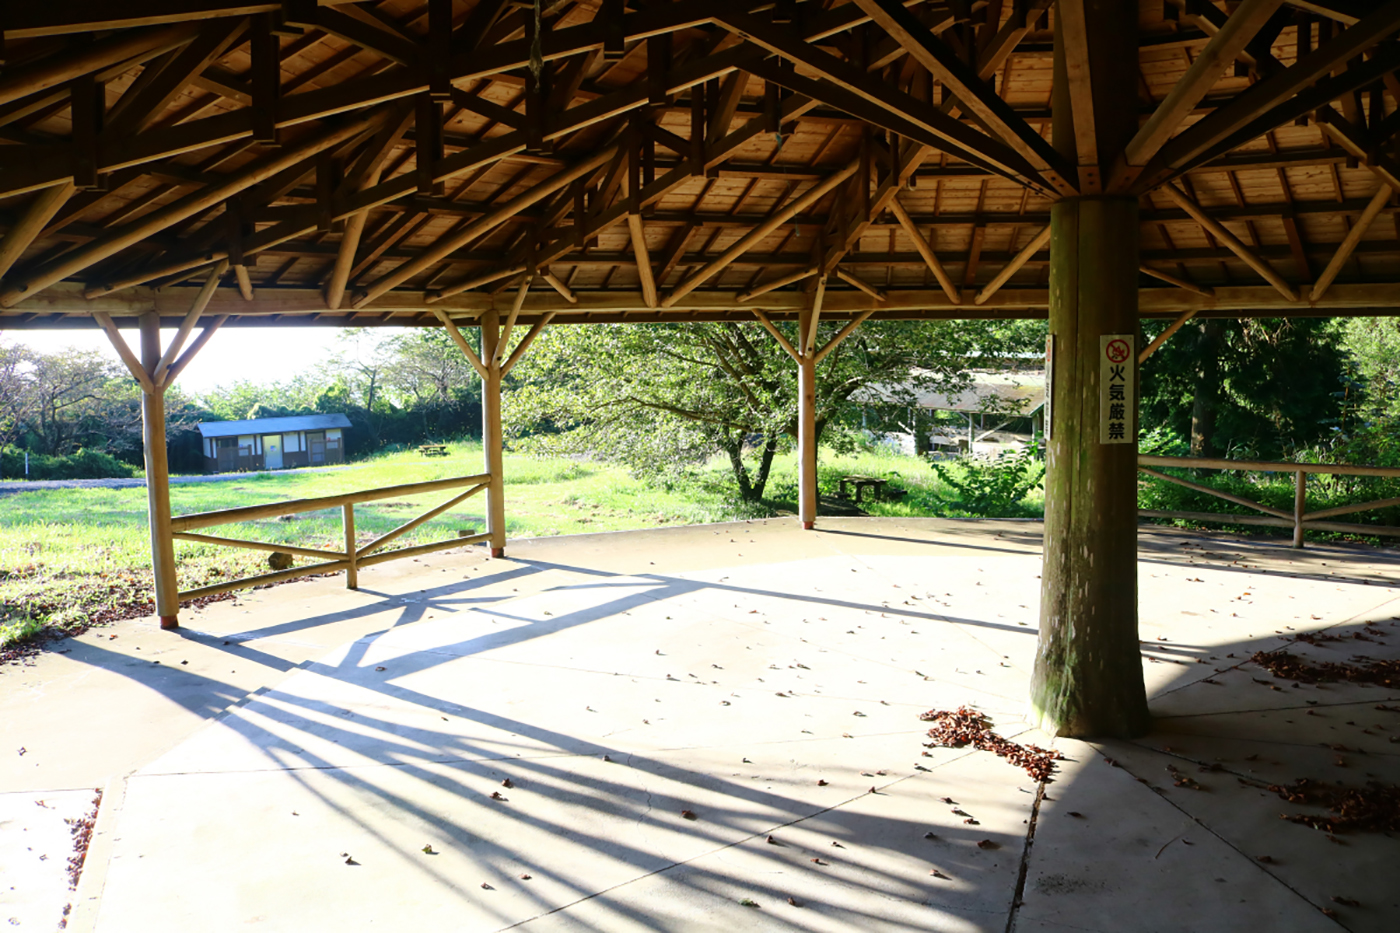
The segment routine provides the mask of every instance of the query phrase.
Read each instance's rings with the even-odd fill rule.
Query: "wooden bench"
[[[853,486],[855,490],[854,502],[858,504],[862,501],[865,491],[873,489],[877,497],[881,495],[890,481],[887,479],[861,475],[849,475],[842,477],[839,481],[839,495],[843,498],[852,498],[848,492],[848,485]]]
[[[420,454],[426,457],[448,456],[449,452],[446,444],[425,444],[418,447]]]

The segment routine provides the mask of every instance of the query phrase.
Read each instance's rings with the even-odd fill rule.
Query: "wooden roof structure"
[[[93,326],[94,314],[122,320],[156,309],[170,327],[186,315],[209,276],[228,267],[228,287],[209,291],[206,311],[235,325],[437,325],[442,313],[465,325],[493,307],[529,321],[682,321],[796,317],[821,288],[827,317],[930,318],[1045,315],[1050,203],[1059,197],[1111,193],[1140,196],[1143,316],[1392,314],[1400,304],[1400,214],[1396,213],[1400,3],[1363,0],[1146,0],[1138,5],[1137,133],[1114,165],[1096,163],[1092,108],[1070,105],[1103,92],[1079,54],[1054,55],[1056,29],[1070,51],[1086,32],[1087,0],[190,0],[59,0],[7,5],[0,19],[0,328]],[[1052,123],[1078,147],[1054,141]]]

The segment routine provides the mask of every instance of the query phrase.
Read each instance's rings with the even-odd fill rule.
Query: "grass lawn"
[[[145,489],[68,488],[16,493],[0,498],[0,649],[47,634],[81,630],[90,624],[151,613]],[[547,536],[732,520],[792,511],[796,494],[796,457],[785,455],[775,462],[766,503],[748,504],[734,500],[722,462],[670,487],[634,478],[627,470],[609,463],[506,455],[505,462],[508,536]],[[455,443],[446,457],[425,459],[415,451],[387,453],[332,472],[285,471],[249,474],[224,482],[173,485],[170,491],[174,515],[319,496],[476,473],[482,468],[480,444]],[[920,459],[893,454],[865,452],[848,455],[823,454],[820,481],[825,494],[835,491],[838,477],[853,473],[894,477],[908,493],[903,499],[866,503],[866,510],[877,515],[958,515],[957,495]],[[342,547],[340,509],[334,509],[205,529],[202,533],[311,547]],[[266,553],[177,540],[175,548],[181,590],[268,571]],[[453,496],[452,490],[384,500],[356,505],[357,534],[361,545]],[[484,496],[480,495],[398,539],[397,547],[454,537],[460,529],[484,530]],[[1032,513],[1039,510],[1038,498],[1024,503]]]

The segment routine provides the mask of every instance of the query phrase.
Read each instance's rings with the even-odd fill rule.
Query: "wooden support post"
[[[487,370],[482,383],[482,436],[485,472],[489,475],[486,522],[492,558],[503,557],[506,541],[503,484],[503,440],[501,410],[501,337],[499,312],[493,309],[482,314],[480,323],[482,336],[481,357]]]
[[[173,547],[167,454],[164,395],[163,387],[153,386],[149,391],[143,385],[142,410],[144,460],[148,498],[148,510],[157,614],[162,629],[178,629],[178,588]],[[140,317],[141,367],[149,374],[156,370],[161,360],[159,315],[150,311]]]
[[[802,355],[797,359],[799,380],[798,415],[799,505],[799,517],[804,530],[814,529],[818,505],[815,397],[816,358],[810,347],[804,344]],[[806,335],[811,321],[814,311],[802,311],[799,322],[799,333]]]
[[[345,551],[345,558],[349,565],[346,570],[346,588],[353,590],[358,589],[356,537],[353,503],[345,503],[342,507],[342,511]]]
[[[1307,472],[1298,469],[1295,474],[1295,498],[1293,516],[1293,534],[1292,547],[1299,549],[1304,548],[1303,517],[1306,511],[1306,492]]]
[[[1137,604],[1137,468],[1135,443],[1105,443],[1102,432],[1101,337],[1114,334],[1133,335],[1138,331],[1138,204],[1135,198],[1069,198],[1052,205],[1050,329],[1054,377],[1051,434],[1047,446],[1045,534],[1040,637],[1031,690],[1032,709],[1040,727],[1055,735],[1128,737],[1142,734],[1150,726],[1138,643]],[[1128,416],[1128,437],[1136,438],[1136,390]],[[1125,361],[1137,386],[1134,353]]]

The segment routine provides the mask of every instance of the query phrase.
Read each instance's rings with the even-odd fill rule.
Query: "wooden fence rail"
[[[1399,526],[1322,521],[1333,516],[1400,505],[1400,498],[1390,498],[1308,512],[1306,508],[1306,481],[1309,474],[1329,474],[1400,478],[1400,468],[1370,466],[1235,460],[1208,458],[1139,455],[1138,460],[1139,471],[1150,476],[1256,510],[1264,515],[1252,515],[1141,509],[1139,513],[1141,517],[1168,518],[1293,528],[1293,547],[1302,548],[1305,529],[1383,536],[1400,536]],[[1150,467],[1173,467],[1261,472],[1289,472],[1295,475],[1294,507],[1291,513],[1198,483],[1163,473]]]
[[[173,517],[170,524],[174,539],[324,559],[320,562],[182,591],[177,597],[182,601],[274,583],[302,576],[346,571],[346,588],[356,589],[358,568],[490,540],[487,533],[380,551],[384,546],[490,487],[490,474],[475,475],[361,490],[350,493],[191,514]],[[343,550],[313,548],[196,533],[194,529],[335,508],[341,509],[345,545]],[[361,546],[356,543],[354,504],[463,487],[468,487],[445,502]]]

